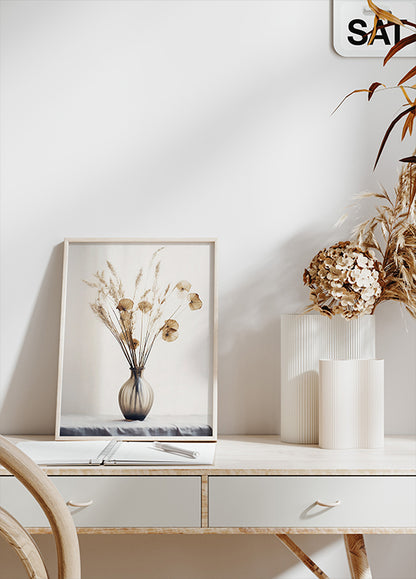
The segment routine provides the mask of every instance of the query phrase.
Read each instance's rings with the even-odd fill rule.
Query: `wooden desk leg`
[[[209,526],[208,521],[208,505],[209,495],[208,480],[208,476],[202,474],[201,479],[201,527],[206,528]]]
[[[277,538],[305,565],[315,576],[321,579],[330,579],[294,542],[285,534],[276,534]]]
[[[345,534],[344,539],[351,576],[352,579],[373,579],[368,561],[363,534]]]

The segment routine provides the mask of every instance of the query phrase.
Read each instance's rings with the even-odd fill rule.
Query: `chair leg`
[[[367,556],[363,534],[344,534],[344,540],[351,576],[352,579],[372,579],[372,575]]]
[[[4,538],[13,548],[21,560],[28,574],[31,579],[48,579],[48,575],[40,553],[33,539],[16,519],[6,511],[0,507],[0,538]]]
[[[315,576],[321,579],[330,579],[296,544],[285,534],[276,534],[277,538],[305,565]]]

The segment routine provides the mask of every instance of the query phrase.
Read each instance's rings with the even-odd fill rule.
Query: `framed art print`
[[[125,440],[216,440],[217,355],[216,350],[217,315],[215,273],[215,240],[73,239],[65,239],[64,244],[64,259],[56,427],[56,439],[95,438],[121,438]]]

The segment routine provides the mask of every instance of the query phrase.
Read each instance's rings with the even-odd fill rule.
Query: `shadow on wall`
[[[308,292],[302,281],[303,271],[315,253],[323,246],[322,231],[310,229],[299,232],[283,245],[276,248],[253,270],[247,282],[226,295],[220,296],[219,377],[219,433],[275,434],[280,432],[280,314],[301,312],[308,303]]]
[[[41,285],[11,380],[0,411],[0,423],[2,432],[13,434],[38,434],[48,432],[53,432],[55,419],[60,317],[61,284],[62,276],[63,242],[53,248]]]

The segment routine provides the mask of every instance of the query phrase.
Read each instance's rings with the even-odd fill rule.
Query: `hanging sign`
[[[386,28],[379,29],[371,45],[367,44],[374,22],[374,14],[370,9],[366,0],[333,0],[333,42],[335,51],[340,55],[346,57],[384,57],[392,46],[401,39],[415,32],[415,29],[394,24]],[[416,22],[416,0],[381,0],[375,4],[382,9],[391,12],[400,19]],[[416,42],[412,44],[400,51],[395,58],[402,57],[416,57]]]

